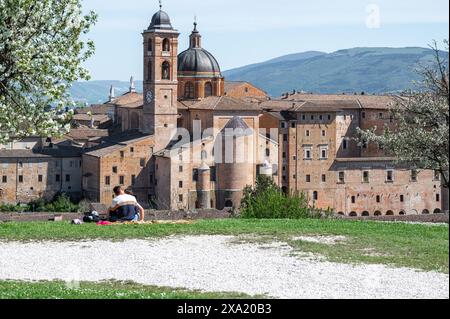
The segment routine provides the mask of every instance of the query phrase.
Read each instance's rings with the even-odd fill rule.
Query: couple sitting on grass
[[[112,222],[131,222],[144,221],[144,210],[141,205],[137,202],[135,195],[134,197],[131,192],[123,189],[121,186],[116,186],[113,191],[116,197],[112,200],[112,205],[109,210],[109,220]]]

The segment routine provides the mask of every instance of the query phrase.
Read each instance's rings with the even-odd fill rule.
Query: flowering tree
[[[433,47],[435,53],[434,64],[427,66],[422,66],[419,71],[422,76],[422,80],[418,85],[418,91],[408,91],[401,97],[395,98],[391,111],[396,121],[396,130],[391,130],[386,127],[381,135],[375,133],[377,128],[366,131],[360,131],[362,139],[369,142],[375,142],[383,145],[388,152],[398,157],[399,161],[424,169],[432,169],[440,172],[443,179],[443,185],[449,188],[449,178],[448,174],[449,166],[449,85],[448,58],[443,58],[442,51],[438,50],[436,42]],[[448,41],[445,42],[448,50]]]
[[[92,41],[83,41],[82,37],[96,21],[97,17],[93,12],[83,15],[81,5],[81,0],[0,0],[0,143],[4,143],[13,139],[31,136],[57,136],[63,134],[69,129],[70,109],[74,104],[68,92],[71,84],[78,79],[89,79],[88,72],[80,65],[94,53],[94,46]]]

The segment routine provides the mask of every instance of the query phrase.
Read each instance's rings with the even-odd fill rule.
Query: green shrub
[[[65,194],[61,194],[56,197],[54,201],[50,202],[47,202],[42,199],[37,200],[29,203],[30,204],[19,204],[15,205],[9,204],[0,205],[0,212],[53,212],[57,213],[68,212],[78,212],[79,208],[79,205],[72,203],[72,202],[69,196]]]
[[[241,209],[240,214],[241,218],[252,219],[291,219],[314,218],[319,218],[323,215],[322,211],[308,205],[308,198],[302,193],[298,193],[284,194],[271,178],[266,176],[260,175],[257,179],[255,187],[247,186],[244,190],[244,195],[241,204]]]

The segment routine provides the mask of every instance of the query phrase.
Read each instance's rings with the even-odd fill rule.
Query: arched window
[[[149,61],[147,69],[147,80],[150,81],[153,79],[153,62],[151,61]]]
[[[352,212],[348,215],[351,217],[356,217],[359,215],[355,212]]]
[[[442,213],[441,209],[438,208],[434,210],[434,214],[441,214]]]
[[[394,212],[392,211],[387,211],[386,216],[394,216]]]
[[[147,48],[148,50],[148,52],[152,52],[153,50],[153,41],[150,39],[149,39]]]
[[[370,215],[368,211],[364,211],[362,214],[362,216],[366,217],[370,216]]]
[[[375,211],[374,216],[380,216],[383,214],[379,211]]]
[[[342,212],[338,212],[338,215],[343,216],[344,216],[346,215]]]
[[[422,212],[422,214],[426,215],[430,213],[429,212],[427,209],[424,209]]]
[[[165,80],[170,80],[170,66],[169,62],[165,61],[162,65],[162,79]]]
[[[168,40],[167,38],[163,40],[163,45],[162,47],[164,52],[170,52],[170,43],[169,38]]]
[[[211,82],[207,82],[205,85],[205,92],[204,96],[207,97],[212,96],[213,94],[213,89],[212,84]]]
[[[190,99],[194,99],[195,95],[194,84],[191,82],[187,82],[185,85],[185,90],[184,94],[185,98]]]
[[[404,216],[402,215],[406,215],[406,212],[405,211],[401,211],[400,210],[399,215]]]
[[[227,200],[225,203],[225,207],[228,208],[232,208],[233,206],[233,202],[231,200]]]
[[[313,193],[313,200],[316,201],[318,200],[318,193],[319,192],[315,191]]]

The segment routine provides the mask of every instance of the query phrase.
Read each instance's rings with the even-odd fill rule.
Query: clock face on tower
[[[149,103],[153,102],[154,96],[152,91],[147,91],[146,95],[146,99],[147,103]]]

